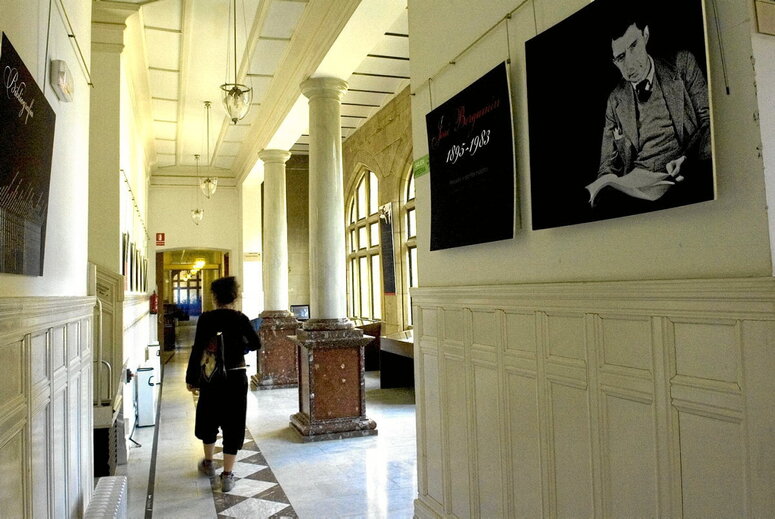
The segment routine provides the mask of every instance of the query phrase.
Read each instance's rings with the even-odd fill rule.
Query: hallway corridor
[[[238,455],[235,471],[238,481],[229,494],[211,490],[208,478],[197,472],[196,464],[202,455],[201,443],[193,436],[195,402],[182,381],[195,326],[178,327],[178,347],[172,356],[167,351],[163,384],[156,388],[161,393],[160,416],[156,426],[137,429],[131,437],[142,446],[132,444],[125,469],[129,480],[129,517],[134,518],[282,518],[411,518],[417,489],[414,392],[409,389],[379,389],[378,372],[367,372],[367,414],[378,423],[378,436],[330,441],[302,443],[288,425],[289,416],[298,411],[298,392],[295,388],[249,392],[246,443]],[[152,450],[155,432],[158,436],[153,482],[147,476],[152,466]],[[255,371],[255,356],[248,362]]]

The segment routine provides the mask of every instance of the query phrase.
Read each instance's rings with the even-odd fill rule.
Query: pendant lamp
[[[218,178],[209,175],[199,183],[200,188],[206,198],[209,199],[214,195],[217,189]],[[206,137],[207,155],[206,159],[209,167],[210,161],[210,131],[209,133],[210,125],[210,114],[211,104],[209,100],[204,102],[206,114]]]
[[[236,0],[232,0],[233,29],[232,33],[233,39],[234,63],[234,75],[232,83],[226,82],[220,86],[223,95],[222,100],[225,109],[229,117],[234,124],[246,116],[250,108],[252,97],[252,88],[243,84],[237,83],[238,79],[237,74],[237,39],[236,16]],[[228,68],[228,59],[227,61],[227,70]]]
[[[204,209],[199,208],[191,209],[191,217],[194,224],[197,225],[202,221],[204,214]],[[197,182],[199,182],[199,161],[200,155],[195,153],[194,157],[196,162],[196,166]]]

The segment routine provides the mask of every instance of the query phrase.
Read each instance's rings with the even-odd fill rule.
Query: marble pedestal
[[[262,345],[258,353],[258,366],[257,373],[251,379],[251,389],[273,389],[298,387],[298,347],[289,337],[295,333],[300,324],[289,311],[265,311],[260,314],[262,320],[259,330],[259,335]]]
[[[352,323],[346,319],[308,320],[292,339],[299,345],[299,412],[290,417],[290,426],[301,435],[302,441],[315,441],[377,435],[376,423],[365,416],[364,346],[374,338],[364,335],[362,330],[354,328]]]

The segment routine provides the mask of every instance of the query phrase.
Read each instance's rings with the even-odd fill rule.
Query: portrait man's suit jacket
[[[707,83],[693,55],[687,51],[678,51],[672,60],[664,60],[654,57],[655,72],[654,79],[654,88],[661,87],[679,144],[688,159],[703,160],[711,157],[710,124]],[[635,94],[630,83],[622,79],[609,96],[607,104],[601,149],[601,157],[598,177],[612,172],[619,176],[629,173],[637,156],[639,142]]]

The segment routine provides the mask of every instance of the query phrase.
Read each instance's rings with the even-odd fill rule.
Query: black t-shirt
[[[194,344],[191,353],[186,374],[186,383],[195,386],[199,386],[200,370],[200,362],[203,351],[212,337],[221,332],[223,337],[224,353],[224,361],[227,370],[245,365],[244,357],[245,353],[259,349],[261,345],[259,339],[248,318],[239,311],[225,308],[221,308],[202,313],[198,320]]]

